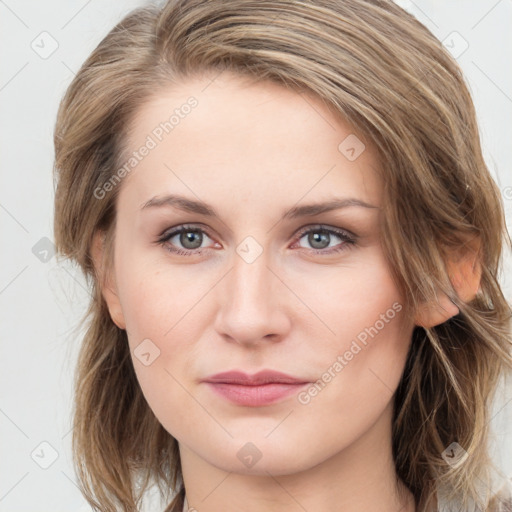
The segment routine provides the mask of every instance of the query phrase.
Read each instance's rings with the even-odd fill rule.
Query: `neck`
[[[296,512],[300,510],[328,510],[348,512],[370,511],[389,512],[414,512],[416,508],[412,494],[401,482],[397,482],[395,467],[392,457],[391,434],[391,424],[392,404],[390,404],[372,427],[346,448],[313,467],[289,474],[274,475],[260,469],[260,474],[240,474],[223,470],[209,463],[181,443],[179,445],[183,476],[187,499],[187,505],[203,512],[214,512],[220,510],[231,512],[242,510],[246,512]]]

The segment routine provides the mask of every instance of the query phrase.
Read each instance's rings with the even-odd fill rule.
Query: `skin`
[[[128,145],[135,151],[158,124],[192,95],[199,103],[122,181],[117,204],[114,269],[103,292],[114,323],[127,331],[134,367],[143,393],[159,421],[179,444],[188,505],[202,512],[243,510],[247,512],[321,510],[404,512],[416,510],[410,491],[398,495],[391,449],[392,400],[403,371],[414,325],[436,325],[459,311],[449,300],[421,311],[416,318],[405,318],[398,311],[307,405],[293,395],[276,404],[259,407],[237,406],[213,393],[201,380],[215,373],[236,369],[251,373],[270,368],[315,382],[349,349],[354,338],[402,300],[385,259],[379,236],[382,185],[377,154],[371,145],[349,125],[336,120],[322,104],[308,94],[297,94],[273,83],[251,84],[225,72],[214,80],[196,77],[158,94],[139,110],[133,123]],[[370,209],[355,206],[291,220],[282,220],[283,211],[294,206],[324,201],[335,197],[355,197],[376,207]],[[205,201],[219,211],[219,219],[166,207],[140,209],[147,200],[171,193]],[[194,253],[193,244],[176,235],[164,245],[155,243],[163,232],[184,223],[203,228],[202,253],[186,256],[169,253],[169,245]],[[347,230],[358,236],[353,246],[331,233],[322,247],[298,230],[316,225]],[[367,148],[352,162],[337,147],[349,134],[356,134]],[[237,247],[250,235],[263,252],[250,264],[237,253]],[[133,352],[147,338],[161,353],[146,367]],[[244,465],[236,455],[251,442],[262,456],[251,468]],[[95,262],[102,261],[99,235],[95,247]],[[345,244],[342,252],[327,252]]]

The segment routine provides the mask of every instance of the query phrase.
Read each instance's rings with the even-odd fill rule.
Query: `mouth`
[[[288,397],[297,393],[302,388],[310,383],[309,381],[278,372],[268,370],[264,370],[252,376],[239,371],[226,372],[214,375],[203,380],[213,392],[231,402],[238,405],[255,407],[269,405],[283,400]]]

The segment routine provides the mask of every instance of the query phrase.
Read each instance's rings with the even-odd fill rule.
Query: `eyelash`
[[[315,254],[328,255],[341,252],[349,249],[356,244],[357,237],[344,230],[336,228],[329,228],[323,225],[316,225],[299,231],[296,239],[297,243],[303,236],[313,232],[317,232],[333,234],[344,240],[340,247],[333,249],[310,249]],[[166,243],[175,236],[185,232],[202,232],[211,238],[207,231],[196,226],[190,225],[182,225],[168,233],[164,233],[157,241],[156,243],[163,246],[167,250],[172,253],[185,256],[199,255],[208,250],[208,248],[194,249],[185,249],[174,248]]]

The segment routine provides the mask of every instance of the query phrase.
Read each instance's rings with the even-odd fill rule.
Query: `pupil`
[[[181,234],[181,238],[180,243],[181,241],[182,245],[188,249],[193,249],[197,248],[201,246],[202,240],[200,236],[198,235],[201,233],[194,231],[188,231]],[[192,242],[192,246],[187,246],[188,242]],[[197,238],[194,245],[194,237],[198,237]]]
[[[327,233],[323,232],[317,232],[315,233],[311,233],[310,236],[310,240],[309,240],[312,246],[316,248],[324,248],[328,246],[329,244],[329,236]],[[316,246],[317,242],[319,242],[321,246]],[[326,244],[322,244],[322,239],[323,237],[323,242],[326,242]]]

